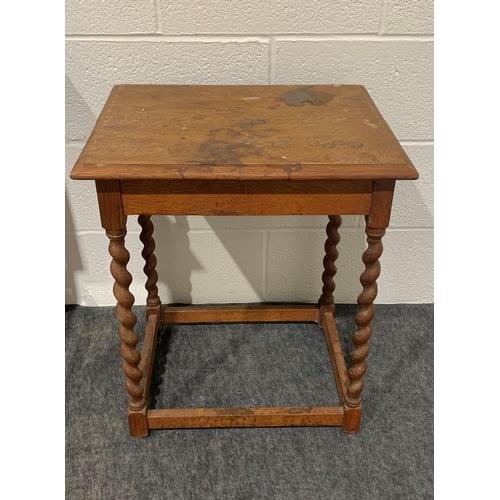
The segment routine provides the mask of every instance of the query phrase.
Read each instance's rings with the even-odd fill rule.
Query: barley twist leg
[[[141,226],[142,230],[140,235],[140,239],[143,244],[142,256],[145,262],[145,265],[143,269],[147,277],[145,287],[148,293],[147,302],[147,306],[150,308],[160,308],[161,302],[158,293],[157,280],[158,282],[158,275],[156,270],[157,260],[154,251],[156,246],[153,238],[154,228],[150,215],[139,215],[138,221]]]
[[[364,253],[362,259],[365,265],[365,271],[361,274],[360,281],[363,286],[363,290],[358,298],[358,302],[360,309],[355,318],[357,330],[353,336],[353,340],[355,347],[351,354],[352,365],[348,372],[350,383],[347,390],[346,401],[346,405],[351,408],[356,408],[360,406],[361,402],[361,394],[364,384],[363,377],[367,369],[366,359],[369,353],[369,346],[368,342],[372,333],[372,327],[371,322],[374,318],[375,310],[373,303],[377,295],[377,285],[376,281],[380,274],[380,264],[379,259],[383,252],[382,238],[385,233],[385,229],[366,227],[368,247]]]
[[[326,230],[327,235],[327,239],[324,246],[325,252],[323,263],[324,271],[322,275],[323,288],[322,289],[322,294],[319,300],[319,307],[328,307],[328,310],[335,314],[335,309],[333,293],[335,289],[335,283],[333,278],[336,274],[337,270],[335,263],[339,255],[337,248],[337,246],[340,240],[338,229],[341,226],[342,220],[341,216],[335,215],[330,215]]]
[[[113,288],[114,295],[117,301],[116,314],[119,322],[118,333],[122,342],[120,350],[124,360],[123,367],[126,377],[126,387],[130,396],[129,409],[133,411],[139,411],[145,406],[146,402],[143,395],[143,390],[140,384],[143,374],[139,367],[141,356],[136,348],[139,338],[134,330],[137,319],[131,309],[134,303],[134,297],[128,289],[133,279],[126,267],[130,257],[129,253],[126,249],[124,244],[126,229],[120,230],[107,230],[106,234],[110,240],[109,250],[112,260],[110,269],[115,281]]]

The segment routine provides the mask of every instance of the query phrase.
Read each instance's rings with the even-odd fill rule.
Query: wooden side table
[[[113,291],[117,301],[116,311],[127,390],[129,394],[128,414],[131,436],[146,437],[150,429],[285,426],[340,426],[349,434],[359,430],[362,411],[361,396],[372,327],[383,236],[389,223],[395,180],[418,179],[418,173],[384,120],[364,87],[353,85],[305,86],[215,86],[120,85],[114,87],[90,137],[71,173],[71,179],[95,180],[102,226],[110,240],[111,272],[115,280]],[[256,322],[317,321],[324,330],[341,405],[337,407],[205,408],[189,409],[148,409],[148,400],[157,333],[161,323],[232,322]],[[270,306],[263,305],[162,307],[158,293],[152,214],[186,215],[328,215],[322,291],[318,304]],[[366,267],[360,278],[363,289],[357,301],[361,308],[355,318],[357,330],[352,337],[355,347],[351,355],[351,367],[347,370],[334,320],[335,308],[333,296],[341,215],[365,215],[368,246],[362,257]],[[130,257],[125,245],[127,215],[139,215],[147,294],[147,322],[142,355],[136,349],[139,338],[134,329],[136,318],[131,309],[135,299],[129,290],[132,277],[126,267]]]

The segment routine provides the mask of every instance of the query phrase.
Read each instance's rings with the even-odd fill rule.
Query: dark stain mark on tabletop
[[[288,166],[284,166],[283,169],[287,174],[287,179],[289,180],[291,176],[293,169],[292,171],[292,167]]]
[[[240,122],[238,125],[239,128],[245,128],[254,127],[254,126],[267,124],[267,121],[263,119],[254,119],[256,120],[252,120],[245,122]]]
[[[309,90],[315,86],[310,86],[302,87],[291,91],[290,90],[277,98],[286,102],[286,104],[294,106],[300,106],[305,103],[309,103],[315,106],[321,105],[332,100],[334,95],[326,92],[321,92]]]
[[[295,167],[289,166],[283,166],[282,168],[287,174],[287,180],[290,180],[292,172],[298,172],[302,170],[301,162],[297,162]]]
[[[276,129],[267,129],[262,132],[262,136],[265,137],[272,137],[280,133],[280,131]]]
[[[227,138],[232,138],[239,137],[241,136],[241,132],[232,128],[218,128],[216,129],[212,129],[209,133],[210,137],[222,138],[226,139]]]
[[[240,166],[244,165],[240,158],[250,156],[261,156],[261,151],[253,144],[249,137],[244,135],[243,128],[240,123],[237,128],[222,128],[210,130],[209,138],[199,145],[195,161],[203,165],[233,165]]]
[[[241,158],[266,157],[267,160],[272,159],[282,162],[284,156],[275,156],[264,150],[260,140],[264,137],[272,137],[276,134],[279,134],[279,130],[260,126],[268,126],[267,120],[260,118],[253,118],[231,124],[230,127],[212,129],[205,140],[199,146],[190,163],[197,163],[201,165],[232,165],[237,168],[245,165]],[[290,144],[291,138],[279,135],[273,143],[273,147],[286,148]],[[289,177],[291,172],[286,171]]]
[[[201,144],[198,150],[197,154],[199,158],[199,163],[203,165],[222,165],[226,164],[231,165],[244,165],[240,158],[247,155],[249,151],[246,145],[235,145],[219,140],[212,140]]]

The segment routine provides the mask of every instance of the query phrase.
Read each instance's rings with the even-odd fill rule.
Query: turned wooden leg
[[[361,417],[361,394],[364,383],[363,378],[367,368],[366,359],[369,353],[369,340],[372,333],[372,327],[371,322],[374,318],[375,308],[373,303],[377,295],[377,285],[376,281],[380,274],[380,264],[379,259],[383,252],[382,238],[385,233],[385,228],[372,228],[367,226],[365,231],[367,235],[368,248],[363,254],[362,259],[365,265],[365,269],[360,278],[363,290],[357,299],[360,309],[354,319],[358,329],[353,336],[353,340],[355,347],[351,354],[352,365],[348,372],[350,382],[347,391],[345,402],[345,415],[343,427],[344,432],[355,432],[359,429]]]
[[[324,271],[322,275],[323,288],[322,289],[322,294],[318,302],[321,309],[325,312],[330,312],[334,315],[335,309],[333,293],[335,289],[335,283],[333,278],[336,274],[337,270],[335,263],[339,255],[337,248],[340,238],[338,230],[342,222],[341,216],[335,215],[330,215],[326,230],[327,235],[327,239],[324,246],[325,254],[323,261]]]
[[[155,242],[153,238],[154,226],[151,220],[151,215],[139,215],[138,221],[141,226],[142,230],[140,235],[140,239],[143,244],[142,256],[145,261],[145,265],[143,269],[147,277],[145,287],[148,293],[147,300],[147,315],[156,314],[158,318],[158,321],[161,321],[161,302],[158,293],[157,283],[158,279],[158,275],[156,269],[157,260],[154,253],[155,247]]]
[[[109,247],[109,252],[112,258],[111,267],[111,273],[115,280],[113,292],[117,301],[116,314],[119,322],[118,333],[122,342],[120,351],[124,360],[123,367],[126,377],[126,387],[130,397],[128,405],[129,409],[129,421],[131,435],[135,437],[144,437],[148,435],[147,422],[145,412],[142,411],[146,405],[141,382],[143,374],[139,367],[141,356],[136,348],[139,338],[134,330],[137,319],[131,309],[134,303],[134,297],[128,289],[133,279],[126,267],[130,257],[129,253],[126,249],[124,244],[126,228],[118,230],[107,230],[106,234],[110,240]]]
[[[126,377],[126,387],[130,397],[128,405],[128,419],[131,436],[139,438],[146,437],[149,433],[147,421],[147,404],[142,384],[143,378],[143,373],[139,366],[141,359],[141,354],[136,349],[139,339],[134,329],[137,319],[131,309],[134,303],[134,297],[128,289],[133,279],[126,267],[130,257],[125,247],[126,224],[127,218],[123,211],[120,180],[96,180],[96,187],[101,223],[110,241],[109,246],[109,252],[112,258],[111,267],[111,273],[115,280],[113,292],[117,301],[116,314],[119,322],[118,331],[122,343],[120,351],[124,360],[123,367]]]

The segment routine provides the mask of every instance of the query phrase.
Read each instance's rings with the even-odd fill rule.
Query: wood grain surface
[[[150,315],[147,319],[146,329],[141,356],[141,361],[139,367],[143,374],[143,377],[141,381],[141,386],[144,392],[144,397],[147,403],[149,399],[149,395],[151,379],[153,367],[156,348],[159,325],[156,315]]]
[[[167,85],[119,85],[114,88],[99,117],[94,130],[71,173],[72,179],[287,179],[416,179],[418,174],[363,86],[354,85],[285,86],[281,85],[227,86]]]
[[[344,404],[346,392],[349,385],[349,379],[344,357],[334,318],[331,312],[326,312],[323,316],[321,323],[323,327],[333,369],[337,390],[341,403]]]
[[[127,215],[146,213],[158,215],[322,215],[331,211],[351,215],[367,215],[370,211],[373,182],[368,180],[348,181],[262,181],[242,180],[208,181],[193,180],[175,181],[147,180],[122,180],[121,187],[123,210]]]
[[[147,414],[148,427],[151,429],[237,427],[270,427],[293,426],[342,426],[344,411],[342,407],[257,407],[255,408],[204,408],[182,409],[169,409],[149,410]]]
[[[316,304],[300,304],[296,305],[290,304],[283,305],[257,304],[240,304],[236,305],[204,305],[182,306],[168,306],[163,309],[163,322],[168,324],[197,323],[254,322],[293,322],[306,321],[317,322],[319,309]]]

